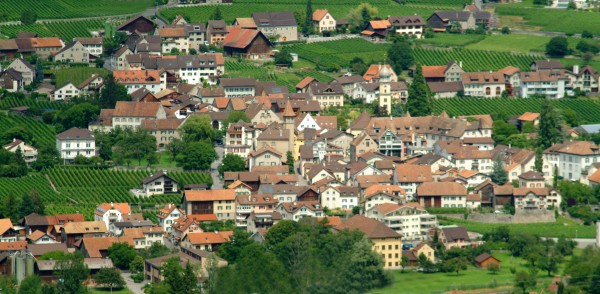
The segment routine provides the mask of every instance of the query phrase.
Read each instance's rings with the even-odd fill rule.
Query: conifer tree
[[[410,86],[408,92],[407,111],[413,116],[424,116],[431,115],[433,111],[432,100],[431,102],[430,92],[423,76],[421,66],[417,65],[412,84]]]

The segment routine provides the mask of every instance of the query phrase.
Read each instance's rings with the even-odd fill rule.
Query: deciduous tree
[[[79,294],[83,293],[87,293],[87,288],[83,283],[89,276],[89,270],[84,263],[84,258],[82,254],[78,252],[74,253],[68,254],[56,263],[55,269],[58,275],[58,281],[57,288],[59,293]]]
[[[121,269],[129,269],[129,267],[137,255],[137,253],[134,247],[126,243],[115,243],[108,248],[108,255],[112,261],[115,266]]]
[[[545,150],[551,146],[555,143],[559,143],[561,140],[561,136],[562,130],[560,117],[558,113],[555,108],[551,105],[549,100],[547,98],[543,104],[540,116],[540,121],[538,131],[539,137],[538,141],[538,145]]]
[[[218,168],[218,172],[222,175],[226,172],[234,172],[245,171],[246,169],[245,164],[245,160],[237,154],[229,153],[227,154],[226,154],[222,161],[222,163]]]
[[[402,38],[397,38],[388,50],[387,55],[389,59],[390,64],[395,72],[399,75],[402,71],[410,68],[414,63],[414,58],[412,49],[410,45],[406,39]]]
[[[96,284],[105,286],[113,290],[113,288],[117,289],[121,289],[125,286],[125,282],[119,271],[113,268],[102,268],[95,274],[93,278]]]
[[[199,141],[197,142],[186,143],[186,146],[181,154],[177,155],[176,160],[179,166],[180,166],[185,170],[203,170],[205,171],[210,169],[211,165],[218,157],[216,152],[211,144],[204,141]]]

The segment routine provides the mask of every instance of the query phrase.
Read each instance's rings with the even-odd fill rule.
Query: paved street
[[[126,283],[127,288],[133,293],[136,294],[144,294],[144,292],[142,288],[148,281],[144,281],[140,283],[135,283],[131,278],[131,273],[127,272],[122,272],[121,274]]]
[[[211,188],[211,189],[215,190],[216,189],[222,189],[223,185],[220,178],[219,177],[218,168],[221,163],[222,162],[224,149],[220,146],[215,146],[215,151],[216,151],[218,155],[218,159],[214,162],[212,163],[211,168],[211,176],[213,180],[213,184]]]

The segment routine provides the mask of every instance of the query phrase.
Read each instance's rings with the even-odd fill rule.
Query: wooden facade
[[[259,32],[246,47],[239,47],[224,45],[224,50],[227,56],[240,56],[246,59],[267,59],[270,51],[270,43],[268,39],[260,32]]]
[[[154,31],[155,23],[151,20],[143,16],[138,16],[129,20],[117,28],[120,31],[127,31],[130,33],[138,32],[144,34],[149,34]]]

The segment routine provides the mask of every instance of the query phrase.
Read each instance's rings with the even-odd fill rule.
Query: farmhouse
[[[251,30],[233,27],[223,41],[223,46],[225,53],[229,56],[237,56],[246,59],[267,59],[269,55],[271,43],[261,31],[255,30]]]
[[[325,9],[318,9],[313,12],[312,19],[315,30],[320,33],[324,31],[335,31],[337,26],[336,19]]]
[[[143,34],[149,34],[153,32],[156,25],[156,23],[152,20],[147,17],[142,15],[138,15],[133,17],[117,27],[117,31],[124,31],[130,34],[136,32]]]
[[[456,182],[424,182],[417,189],[417,201],[425,208],[459,207],[457,208],[466,207],[466,200],[467,190],[465,186]]]
[[[152,93],[155,94],[165,89],[167,81],[167,73],[162,70],[117,70],[113,72],[113,76],[116,82],[125,86],[129,95],[140,88],[145,88]]]
[[[276,41],[279,42],[294,41],[298,40],[298,26],[293,12],[286,11],[284,12],[255,12],[252,14],[252,18],[258,30],[268,37],[277,37]]]
[[[30,85],[35,79],[36,81],[36,70],[34,66],[29,63],[29,62],[22,58],[18,58],[14,60],[13,60],[7,68],[7,69],[11,68],[15,70],[21,74],[22,80],[22,84],[23,86]]]

